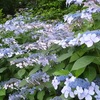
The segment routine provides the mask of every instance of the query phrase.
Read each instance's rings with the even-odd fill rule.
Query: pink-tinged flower
[[[57,90],[59,83],[60,85],[60,81],[58,81],[56,75],[52,81],[52,84],[56,91],[56,88]]]

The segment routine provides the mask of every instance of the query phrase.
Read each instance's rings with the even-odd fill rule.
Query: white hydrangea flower
[[[95,85],[95,92],[100,95],[100,90],[98,85]]]
[[[84,89],[84,92],[85,100],[92,100],[92,95],[96,94],[95,93],[94,88],[92,85],[87,89]]]
[[[61,40],[59,43],[60,46],[62,46],[62,48],[66,48],[67,46],[66,42],[64,41],[66,40]]]
[[[70,25],[71,24],[74,18],[71,16],[67,19],[67,21]]]
[[[56,75],[52,81],[52,84],[56,91],[56,88],[57,90],[59,83],[60,85],[60,81],[58,81]]]
[[[4,55],[4,53],[0,53],[0,57],[1,59]]]
[[[77,77],[72,76],[69,80],[70,82],[74,82],[76,78]]]
[[[80,5],[82,4],[83,0],[76,0],[76,3]]]
[[[90,93],[88,89],[84,89],[84,92],[85,100],[92,100],[91,91]]]
[[[74,0],[66,0],[66,5],[69,4],[70,5],[72,1],[76,1]]]
[[[71,78],[66,78],[66,81],[64,83],[65,85],[69,85],[70,82],[74,82],[76,78],[77,77],[72,76]]]
[[[64,15],[64,22],[66,22],[67,20],[68,24],[71,24],[74,18],[70,15]]]
[[[74,46],[78,44],[78,42],[77,38],[75,38],[71,40],[70,41],[68,44]]]
[[[9,88],[14,89],[14,85],[12,83],[11,85],[10,83]]]
[[[21,68],[23,68],[23,67],[22,63],[19,63],[15,65],[18,67]]]
[[[64,22],[66,22],[68,18],[68,15],[64,15],[63,18],[64,16]]]
[[[64,97],[67,98],[68,98],[68,95],[72,98],[76,97],[75,96],[73,92],[72,91],[70,86],[66,85],[66,87],[65,85],[61,91],[62,94],[64,94]]]
[[[100,100],[100,90],[98,85],[96,85],[93,81],[92,83],[92,87],[93,85],[96,95],[94,97],[97,99],[95,100]]]
[[[66,0],[66,5],[69,4],[70,6],[71,2],[75,2],[77,4],[81,5],[83,1],[84,0]]]
[[[92,15],[91,14],[84,11],[82,11],[81,16],[81,18],[85,19],[88,20],[86,19],[91,20],[92,19]]]
[[[100,90],[97,90],[97,92],[95,91],[97,94],[95,96],[96,100],[100,100]]]
[[[79,45],[79,40],[81,36],[80,32],[77,37],[71,40],[70,40],[68,44],[73,46],[78,45]]]
[[[68,98],[69,95],[72,99],[73,98],[75,97],[74,92],[72,92],[71,87],[70,88],[69,83],[75,81],[76,77],[72,76],[71,78],[66,78],[66,81],[64,83],[65,85],[61,91],[63,95],[64,93],[64,97],[67,98]]]
[[[78,96],[79,99],[83,99],[84,97],[83,91],[82,87],[77,86],[75,91],[74,92],[75,95],[79,95]]]
[[[85,44],[84,43],[88,46],[86,47],[90,47],[94,44],[93,43],[99,42],[100,39],[95,35],[97,34],[83,34],[83,35],[80,39],[81,44]]]
[[[8,85],[6,84],[5,83],[3,88],[6,89],[8,88]]]

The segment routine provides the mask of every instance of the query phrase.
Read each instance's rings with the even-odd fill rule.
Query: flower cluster
[[[69,27],[72,23],[78,20],[79,21],[85,21],[81,19],[85,19],[91,22],[92,18],[92,13],[99,12],[100,12],[100,7],[94,3],[94,0],[93,1],[87,0],[87,2],[84,2],[84,0],[66,0],[66,5],[69,5],[74,3],[80,5],[78,6],[82,6],[82,4],[88,8],[85,9],[81,11],[78,11],[74,14],[69,14],[64,16],[64,21],[68,23],[66,23],[54,21],[52,23],[42,22],[40,21],[35,18],[30,19],[30,17],[19,16],[7,21],[3,24],[0,24],[0,34],[1,32],[0,39],[0,62],[1,60],[0,66],[3,66],[11,71],[13,73],[9,76],[12,77],[18,77],[15,79],[16,78],[11,78],[7,81],[1,82],[0,84],[0,88],[4,88],[7,92],[8,89],[12,90],[10,91],[9,100],[22,100],[20,99],[26,100],[28,94],[33,94],[35,89],[40,90],[38,89],[43,90],[42,83],[49,91],[47,92],[51,92],[51,87],[47,86],[46,85],[46,81],[49,85],[50,83],[50,78],[52,78],[52,72],[57,71],[57,69],[54,64],[58,65],[57,60],[57,55],[58,55],[63,52],[62,48],[66,49],[65,50],[64,52],[67,50],[66,47],[80,46],[84,44],[86,44],[88,48],[89,47],[93,46],[95,42],[96,43],[100,41],[100,30],[88,31],[87,31],[82,34],[78,34],[78,36],[74,38],[74,32],[71,32],[71,30]],[[55,76],[53,80],[52,79],[52,84],[56,91],[57,90],[59,85],[60,87],[64,81],[64,85],[60,92],[61,93],[63,94],[65,98],[71,97],[72,98],[78,97],[79,99],[92,100],[92,98],[95,98],[96,100],[100,100],[100,98],[99,81],[97,80],[91,83],[86,80],[80,79],[82,78],[77,78],[71,75],[71,74],[67,76]],[[5,80],[7,75],[3,75],[4,72],[5,74],[5,69],[1,68],[0,69],[0,73],[4,80]],[[60,100],[63,98],[57,97],[56,97],[52,99],[55,100]],[[24,79],[24,85],[20,86],[21,82],[23,82]],[[95,0],[98,4],[100,1],[99,0]],[[23,74],[24,72],[24,75],[20,76],[20,74]],[[20,73],[21,71],[25,71],[21,73]],[[15,76],[10,76],[13,74]],[[67,55],[68,57],[71,55]],[[17,72],[15,75],[15,71]],[[61,65],[63,62],[62,60]],[[56,44],[58,45],[53,45]],[[58,50],[57,52],[55,51]],[[39,67],[36,66],[38,65]],[[38,94],[37,92],[36,95]]]
[[[10,65],[16,64],[16,67],[21,68],[29,66],[33,66],[34,64],[38,64],[44,66],[49,65],[49,62],[52,61],[56,62],[56,58],[57,60],[56,55],[52,54],[54,55],[48,55],[48,56],[38,53],[35,54],[33,54],[28,57],[27,57],[16,59],[10,62],[12,64]]]
[[[33,88],[23,87],[22,87],[19,92],[14,93],[9,95],[9,96],[8,100],[22,100],[20,99],[26,100],[26,97],[28,93],[33,94],[35,90],[34,86]]]
[[[100,41],[100,30],[97,30],[93,31],[88,31],[81,35],[82,34],[77,34],[79,35],[75,38],[71,40],[70,39],[69,45],[73,45],[72,46],[86,44],[88,48],[89,47],[90,47],[95,43],[96,43]]]
[[[72,14],[71,13],[66,15],[64,15],[64,21],[66,22],[67,20],[67,23],[71,24],[75,22],[76,21],[82,21],[82,19],[89,20],[87,21],[92,21],[92,14],[98,12],[100,12],[100,7],[97,5],[96,5],[94,1],[89,1],[85,3],[84,2],[84,6],[88,7],[88,8],[81,11],[77,11],[76,13]],[[79,3],[77,2],[79,1],[81,4],[83,0],[76,0],[75,1],[73,0],[69,0],[69,2],[67,0],[68,3],[73,1],[74,2],[75,2]]]
[[[92,100],[93,96],[96,100],[99,100],[100,98],[99,99],[100,95],[100,90],[98,85],[95,84],[97,83],[91,82],[91,83],[85,80],[78,78],[77,78],[73,76],[70,77],[66,76],[68,77],[64,80],[65,82],[64,81],[65,86],[62,88],[61,93],[64,94],[64,97],[67,98],[69,97],[74,98],[77,96],[79,100],[83,99],[88,100]],[[55,89],[59,88],[58,87],[58,86],[62,80],[62,79],[58,81],[57,78],[59,78],[59,75],[58,77],[54,77],[54,80],[53,78],[52,83]]]
[[[3,88],[7,90],[8,88],[17,90],[19,87],[19,83],[20,85],[21,80],[15,78],[11,78],[10,80],[3,82],[0,83],[0,84]]]
[[[48,82],[49,80],[49,75],[48,75],[45,73],[39,71],[39,72],[36,73],[31,75],[30,77],[26,78],[26,81],[30,84],[36,85],[36,84],[40,85],[41,82]]]

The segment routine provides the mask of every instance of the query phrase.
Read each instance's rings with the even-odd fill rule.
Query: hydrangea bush
[[[32,18],[30,12],[24,12],[24,14],[16,16],[16,17],[10,20],[7,20],[4,24],[0,24],[0,100],[83,100],[81,99],[90,100],[100,100],[100,88],[99,90],[100,84],[100,45],[100,27],[99,23],[100,19],[99,17],[100,13],[100,5],[99,7],[100,1],[98,0],[66,0],[66,6],[70,8],[73,5],[78,7],[77,11],[73,11],[66,15],[64,15],[64,22],[57,22],[55,19],[49,22],[37,20],[38,16]]]

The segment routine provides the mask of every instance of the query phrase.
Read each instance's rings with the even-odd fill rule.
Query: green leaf
[[[80,56],[76,53],[75,53],[71,56],[70,61],[71,62],[72,62],[78,59],[79,57]]]
[[[42,68],[43,72],[45,72],[49,70],[50,66],[48,65]]]
[[[35,66],[35,68],[32,68],[34,69],[30,71],[29,76],[33,74],[39,70],[40,68],[40,66]]]
[[[85,67],[91,63],[94,59],[96,57],[92,56],[84,56],[82,57],[75,62],[72,68],[72,70],[78,70]]]
[[[0,68],[0,73],[1,73],[7,69],[8,68],[3,67],[5,68]]]
[[[72,62],[78,59],[82,56],[83,56],[83,54],[87,51],[89,51],[85,48],[77,48],[75,53],[71,56],[70,61],[71,62]],[[77,49],[78,49],[78,50],[77,51]]]
[[[65,63],[62,62],[62,63],[56,65],[50,68],[47,72],[49,75],[52,75],[52,73],[55,73],[53,72],[61,70],[65,67]]]
[[[73,64],[74,63],[68,63],[66,67],[65,66],[65,70],[71,71]]]
[[[55,72],[54,71],[53,75],[65,75],[69,74],[69,71],[67,70],[60,70]]]
[[[24,69],[20,69],[18,72],[18,76],[22,77],[25,73],[27,71]]]
[[[77,77],[83,73],[85,69],[85,67],[74,71],[75,76]]]
[[[0,96],[0,100],[4,100],[4,96]]]
[[[45,91],[40,91],[39,93],[38,91],[37,98],[39,100],[43,100],[45,93]]]
[[[68,58],[72,55],[73,51],[71,51],[65,54],[63,54],[58,58],[57,62],[60,62]]]
[[[63,100],[72,100],[74,99],[70,97],[66,98],[65,98],[63,94],[60,96],[62,99]]]
[[[93,63],[98,64],[96,65],[100,65],[100,57],[95,57],[95,60],[94,58]]]
[[[87,68],[86,69],[84,73],[84,77],[86,77],[90,82],[94,80],[96,76],[96,71],[95,67],[90,66]]]
[[[0,96],[2,96],[6,95],[6,93],[5,89],[0,89]]]
[[[27,82],[24,78],[24,81],[23,79],[19,85],[19,87],[21,87],[27,84]]]
[[[52,97],[48,97],[48,98],[45,99],[47,100],[52,100]]]

